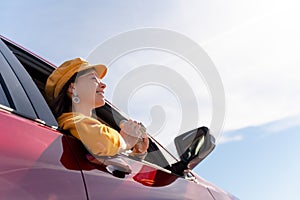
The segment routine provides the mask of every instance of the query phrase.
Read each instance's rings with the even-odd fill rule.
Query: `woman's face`
[[[89,106],[93,108],[96,108],[105,105],[104,90],[106,88],[106,84],[103,83],[94,69],[90,69],[85,73],[84,74],[77,77],[76,79],[73,87],[77,94],[80,99],[80,104],[84,104],[85,106]]]

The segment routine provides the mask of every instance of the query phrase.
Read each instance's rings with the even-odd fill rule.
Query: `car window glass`
[[[8,92],[8,90],[3,79],[2,75],[0,73],[0,104],[1,104],[8,107],[15,109],[15,107],[14,107],[10,96]]]
[[[0,104],[4,105],[8,107],[10,107],[10,105],[3,89],[2,84],[0,81]]]

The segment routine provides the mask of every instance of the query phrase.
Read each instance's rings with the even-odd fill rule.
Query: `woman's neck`
[[[81,104],[73,104],[72,110],[73,112],[77,112],[85,115],[90,117],[91,115],[92,117],[92,108],[86,106]]]

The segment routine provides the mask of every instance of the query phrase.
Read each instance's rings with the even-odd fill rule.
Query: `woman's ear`
[[[73,90],[75,89],[74,84],[75,83],[70,83],[69,87],[68,88],[67,93],[72,96],[73,94]]]

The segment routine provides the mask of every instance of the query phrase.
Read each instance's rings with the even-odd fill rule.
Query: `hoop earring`
[[[72,99],[73,103],[77,104],[80,103],[80,98],[79,98],[77,93],[74,89],[72,96]]]

